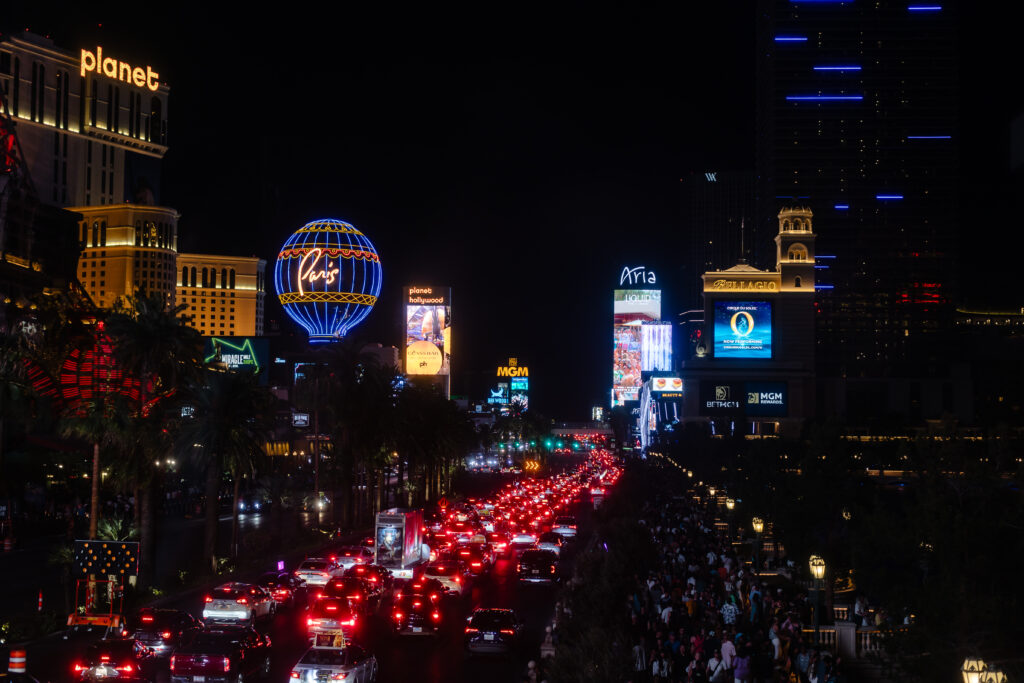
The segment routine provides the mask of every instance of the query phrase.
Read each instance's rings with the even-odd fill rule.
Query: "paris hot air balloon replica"
[[[355,326],[365,319],[375,304],[381,291],[382,271],[378,254],[371,241],[350,223],[333,219],[319,219],[308,223],[291,235],[283,245],[275,264],[275,284],[279,299],[286,313],[308,332],[310,344],[340,340]]]

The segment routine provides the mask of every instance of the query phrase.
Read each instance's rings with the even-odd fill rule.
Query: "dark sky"
[[[204,6],[134,4],[129,11],[98,11],[88,5],[49,17],[19,2],[2,23],[6,31],[29,27],[69,49],[101,44],[126,60],[152,64],[170,86],[170,150],[164,162],[160,201],[181,211],[180,250],[273,257],[289,233],[313,218],[336,217],[352,222],[374,242],[382,258],[385,288],[376,309],[354,335],[398,346],[401,286],[430,282],[453,287],[453,392],[472,394],[502,360],[514,355],[530,366],[533,405],[549,416],[582,420],[592,405],[606,404],[610,378],[611,292],[623,265],[648,265],[670,286],[680,264],[679,178],[694,171],[754,168],[754,17],[753,2],[595,6],[585,3],[561,9],[480,3],[473,11],[455,11],[435,2],[410,13],[400,4],[322,14],[276,3],[274,13],[216,14]],[[271,307],[285,332],[297,327]]]

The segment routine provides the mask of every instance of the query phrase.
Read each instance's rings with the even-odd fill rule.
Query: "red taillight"
[[[440,613],[436,611],[434,611],[431,615],[432,619],[435,621],[439,621],[441,617]]]
[[[473,567],[478,568],[482,567],[482,563],[478,561],[475,561],[471,563],[472,568]]]
[[[353,594],[348,596],[350,600],[354,600],[357,601],[361,600],[361,595],[357,594]]]
[[[457,576],[455,576],[454,579],[457,584],[460,584],[461,582],[461,577]]]
[[[379,580],[377,576],[373,575],[371,575],[368,580],[373,583],[375,583]]]
[[[337,605],[325,605],[325,610],[329,612],[334,612],[338,609]]]
[[[314,619],[310,618],[307,618],[307,626],[312,626],[314,623]]]
[[[418,601],[414,601],[411,605],[415,608],[421,607],[422,603]]]
[[[474,633],[478,632],[478,629],[471,627],[466,627],[465,629],[465,633]]]
[[[324,596],[322,592],[319,592],[315,594],[315,599],[318,600],[322,599]]]
[[[207,596],[204,597],[204,602],[206,603],[210,603],[214,600],[213,599],[212,597],[207,595]]]
[[[330,680],[345,680],[348,676],[348,672],[340,672],[332,675]]]
[[[230,670],[230,658],[226,657],[224,657],[223,659],[222,657],[223,667],[223,671],[225,672],[229,672]]]
[[[550,573],[554,574],[556,572],[556,568],[553,566],[551,566],[550,569]]]
[[[110,656],[106,654],[104,654],[100,656],[100,660],[103,661],[108,661],[110,660]]]
[[[149,623],[154,621],[154,617],[150,615],[146,615],[141,617],[141,621],[144,623]]]
[[[319,576],[323,577],[324,578],[329,578],[330,576],[331,575],[327,572],[319,572]]]
[[[243,605],[248,603],[248,601],[246,597],[241,597],[236,599],[236,603],[240,604],[244,604]]]
[[[290,672],[290,677],[294,679],[298,679],[300,676],[299,672],[293,671]]]
[[[431,593],[433,594],[430,594],[430,599],[432,602],[436,602],[439,598],[439,594],[435,593]]]
[[[393,613],[393,618],[396,620],[401,620],[404,616],[404,614],[397,611]]]
[[[169,631],[165,631],[161,633],[161,637],[166,640],[167,640],[171,639],[172,635],[173,634]]]
[[[130,673],[134,670],[132,665],[129,662],[121,666],[115,668],[118,670],[126,673]]]
[[[81,672],[85,671],[85,667],[81,664],[79,663],[75,663],[73,667],[73,671],[77,673],[81,673]]]
[[[502,629],[500,632],[504,634],[513,635],[514,635],[514,630],[510,629]]]
[[[354,615],[351,619],[344,621],[340,622],[342,626],[347,626],[354,627],[356,623],[356,618]]]

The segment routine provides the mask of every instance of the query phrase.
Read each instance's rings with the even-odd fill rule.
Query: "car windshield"
[[[326,569],[329,564],[325,561],[305,561],[300,565],[299,569],[320,571]]]
[[[345,665],[345,651],[340,649],[316,648],[312,648],[301,658],[300,663],[303,664],[323,666],[333,666],[337,667]]]
[[[510,612],[502,611],[493,611],[489,610],[475,613],[471,621],[471,626],[480,630],[499,630],[503,628],[511,628],[513,624],[513,619]]]

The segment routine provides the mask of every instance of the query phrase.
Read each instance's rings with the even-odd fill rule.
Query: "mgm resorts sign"
[[[499,366],[497,369],[497,377],[529,377],[528,366],[518,366],[518,358],[509,358],[507,366]]]
[[[722,382],[711,380],[705,380],[700,382],[700,414],[707,416],[723,415],[761,417],[786,417],[788,413],[788,390],[786,382]]]

